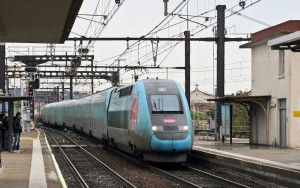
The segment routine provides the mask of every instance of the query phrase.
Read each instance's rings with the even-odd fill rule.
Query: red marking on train
[[[130,117],[131,129],[135,130],[136,128],[138,113],[138,106],[139,102],[138,97],[135,97],[131,106]]]
[[[170,123],[171,124],[176,123],[176,119],[163,119],[163,122],[166,123]]]

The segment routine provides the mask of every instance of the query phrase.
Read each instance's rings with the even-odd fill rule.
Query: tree
[[[205,120],[205,113],[203,112],[193,111],[191,112],[192,120],[197,120],[197,119],[201,120]]]
[[[233,131],[249,131],[249,117],[247,109],[243,105],[235,103],[233,103]],[[234,96],[238,97],[245,96],[249,96],[251,95],[251,91],[238,91],[237,93],[229,95],[230,96]]]

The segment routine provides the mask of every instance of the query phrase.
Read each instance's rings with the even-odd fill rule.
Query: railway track
[[[117,173],[77,143],[67,136],[62,133],[52,130],[44,128],[45,132],[50,136],[55,143],[61,154],[65,160],[66,160],[72,171],[76,180],[77,185],[71,185],[85,188],[90,187],[99,187],[103,186],[114,187],[137,187]],[[70,143],[77,147],[69,147]],[[55,134],[55,136],[52,135]]]
[[[151,168],[159,173],[161,173],[173,179],[178,182],[185,187],[231,187],[248,188],[248,186],[244,185],[222,177],[191,167],[188,166],[184,164],[176,164],[178,165],[166,166],[162,166],[158,167],[152,166]]]
[[[67,133],[71,137],[80,140],[84,147],[86,146],[86,150],[92,153],[107,164],[116,171],[121,174],[136,185],[138,187],[211,187],[268,187],[269,184],[249,176],[246,174],[235,172],[231,173],[227,170],[216,166],[207,166],[208,164],[199,164],[199,160],[195,161],[188,161],[185,163],[177,164],[173,163],[164,165],[155,163],[147,163],[136,159],[118,150],[107,147],[99,149],[99,142],[79,136],[74,133]],[[71,144],[66,138],[65,140],[65,144]],[[75,153],[73,155],[79,157],[84,158]],[[110,154],[105,158],[105,152]],[[62,141],[62,138],[58,139]]]
[[[160,164],[150,163],[150,164],[142,161],[138,161],[138,160],[121,152],[114,150],[110,150],[113,152],[121,156],[127,160],[133,163],[137,163],[145,169],[149,170],[159,175],[164,177],[180,187],[190,187],[194,188],[205,187],[229,187],[246,188],[251,187],[240,183],[238,183],[233,181],[227,178],[224,178],[220,176],[206,172],[190,166],[184,163],[177,164],[173,163]]]

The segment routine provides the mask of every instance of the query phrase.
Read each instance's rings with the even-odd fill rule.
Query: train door
[[[282,147],[286,147],[286,99],[279,99],[279,113],[280,129],[280,146]]]

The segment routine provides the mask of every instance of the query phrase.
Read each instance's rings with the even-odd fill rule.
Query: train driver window
[[[152,110],[153,113],[175,113],[173,112],[179,113],[183,113],[181,104],[179,99],[177,95],[150,95],[150,98]]]
[[[126,95],[131,95],[133,89],[133,85],[131,85],[131,86],[123,88],[119,90],[119,97],[128,96]]]

